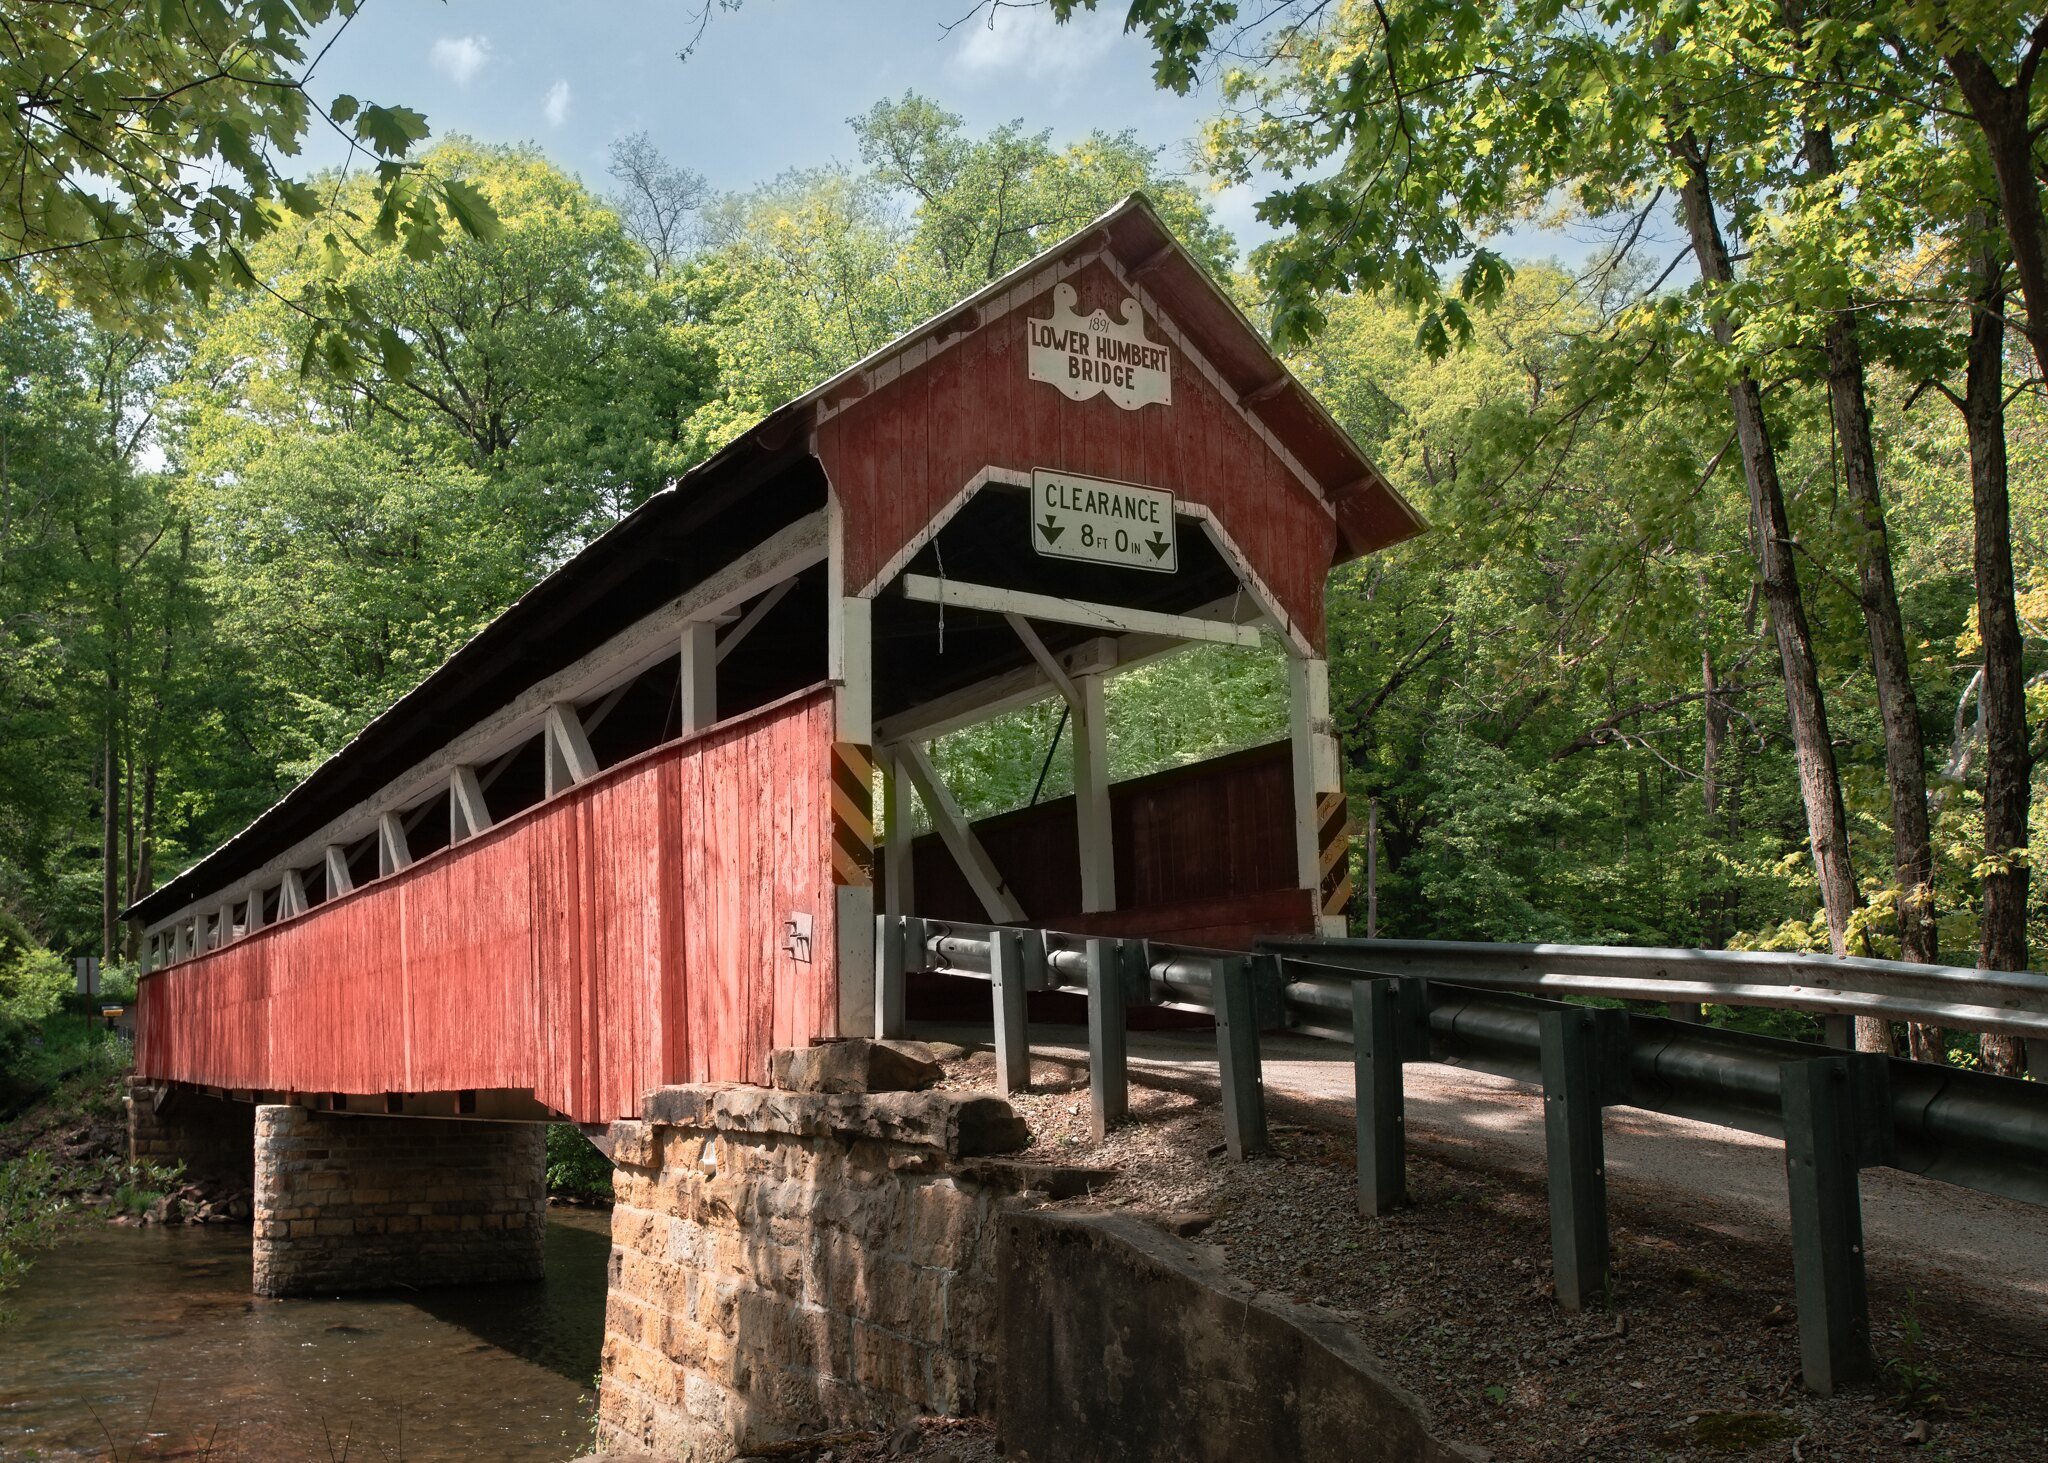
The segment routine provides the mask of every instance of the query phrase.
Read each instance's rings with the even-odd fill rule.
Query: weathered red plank
[[[667,1081],[763,1078],[769,1041],[803,1044],[836,1028],[826,784],[832,729],[831,696],[816,690],[631,760],[470,840],[293,920],[144,978],[139,999],[137,1070],[146,1077],[261,1090],[363,1094],[519,1087],[578,1122],[632,1115],[645,1092]],[[816,959],[800,966],[780,950],[781,916],[810,911],[819,935]]]
[[[1118,885],[1117,933],[1146,933],[1147,911],[1168,911],[1181,938],[1198,927],[1212,931],[1244,929],[1279,910],[1284,917],[1259,933],[1304,933],[1312,896],[1298,887],[1292,818],[1292,762],[1290,745],[1282,741],[1111,786],[1112,838]],[[1033,922],[1081,932],[1106,927],[1081,923],[1078,840],[1072,796],[976,822],[976,833]],[[938,836],[927,833],[913,844],[916,913],[978,922],[986,915]]]

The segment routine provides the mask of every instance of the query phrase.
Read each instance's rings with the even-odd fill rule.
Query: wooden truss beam
[[[901,771],[910,778],[937,831],[992,921],[1001,924],[1022,923],[1025,913],[922,748],[914,743],[905,743],[893,749]]]
[[[999,614],[1014,613],[1032,619],[1070,624],[1113,633],[1150,633],[1185,640],[1255,646],[1261,642],[1261,632],[1254,626],[1075,600],[917,574],[905,574],[901,580],[903,597],[920,602]]]

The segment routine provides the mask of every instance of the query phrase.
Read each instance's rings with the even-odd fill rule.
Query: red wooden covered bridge
[[[1349,893],[1344,798],[1327,704],[1323,596],[1330,567],[1416,534],[1421,522],[1138,197],[762,421],[553,572],[270,810],[129,912],[147,930],[136,1061],[141,1077],[346,1109],[612,1120],[667,1082],[762,1079],[770,1048],[872,1030],[875,885],[894,911],[1217,942],[1339,923]],[[1292,671],[1289,741],[1121,785],[1108,780],[1104,678],[1195,641],[1280,646]],[[925,750],[932,738],[1055,694],[1071,704],[1075,796],[978,826],[965,821]],[[935,830],[913,846],[906,802],[913,787]],[[876,783],[889,837],[875,869]]]

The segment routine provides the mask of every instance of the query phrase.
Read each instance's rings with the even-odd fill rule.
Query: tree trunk
[[[2042,375],[2048,378],[2048,235],[2034,162],[2034,135],[2030,120],[2033,81],[2048,38],[2048,17],[2036,22],[2013,83],[2002,83],[1992,65],[1976,49],[1960,49],[1943,58],[1983,136],[1995,177],[2011,261],[2019,280],[2026,311],[2024,331]]]
[[[102,934],[100,951],[103,964],[120,959],[116,925],[120,906],[120,849],[119,834],[120,770],[110,710],[107,719],[103,743],[102,832]]]
[[[1723,948],[1728,935],[1728,904],[1720,860],[1713,846],[1721,802],[1722,746],[1727,734],[1728,714],[1719,694],[1719,684],[1711,649],[1703,649],[1701,658],[1703,699],[1701,771],[1704,825],[1708,846],[1703,854],[1699,909],[1703,945],[1711,949]]]
[[[1924,740],[1894,578],[1868,409],[1866,373],[1854,312],[1845,306],[1830,313],[1822,330],[1831,417],[1842,460],[1843,491],[1854,522],[1851,539],[1884,739],[1886,777],[1892,816],[1894,879],[1898,892],[1897,917],[1903,959],[1923,964],[1938,961],[1938,929],[1935,919]],[[1803,153],[1809,180],[1822,184],[1838,176],[1838,164],[1831,132],[1824,123],[1810,119],[1803,127]],[[1914,1027],[1908,1037],[1915,1055],[1945,1051],[1940,1034]],[[1871,1050],[1881,1034],[1890,1045],[1886,1022],[1859,1017],[1859,1046]]]
[[[1730,383],[1729,394],[1755,525],[1758,578],[1779,651],[1785,682],[1789,722],[1814,857],[1834,954],[1846,954],[1846,935],[1858,899],[1849,849],[1848,825],[1813,647],[1796,573],[1788,515],[1758,383],[1745,369]],[[1681,193],[1687,229],[1703,281],[1722,288],[1733,282],[1732,265],[1716,218],[1704,160],[1695,138],[1688,132],[1674,149],[1687,174]],[[1732,323],[1720,314],[1712,327],[1724,345],[1732,340]]]
[[[2011,854],[2027,845],[2031,763],[2025,723],[2023,641],[2016,610],[2008,491],[2004,407],[2004,293],[2002,260],[1988,248],[1977,259],[1964,404],[1970,456],[1974,521],[1974,563],[1984,664],[1979,703],[1985,746],[1984,846],[1987,871],[1982,882],[1979,967],[1992,970],[2023,970],[2027,961],[2026,905],[2029,869]],[[1979,1045],[1986,1069],[2015,1077],[2025,1070],[2025,1047],[2019,1038],[1985,1034]]]

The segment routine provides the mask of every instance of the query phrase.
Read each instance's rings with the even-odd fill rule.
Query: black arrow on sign
[[[1038,526],[1049,544],[1056,544],[1059,538],[1064,533],[1064,525],[1056,525],[1054,519],[1050,515]]]
[[[1161,535],[1156,535],[1154,539],[1148,542],[1157,559],[1162,559],[1170,546],[1170,542]]]

